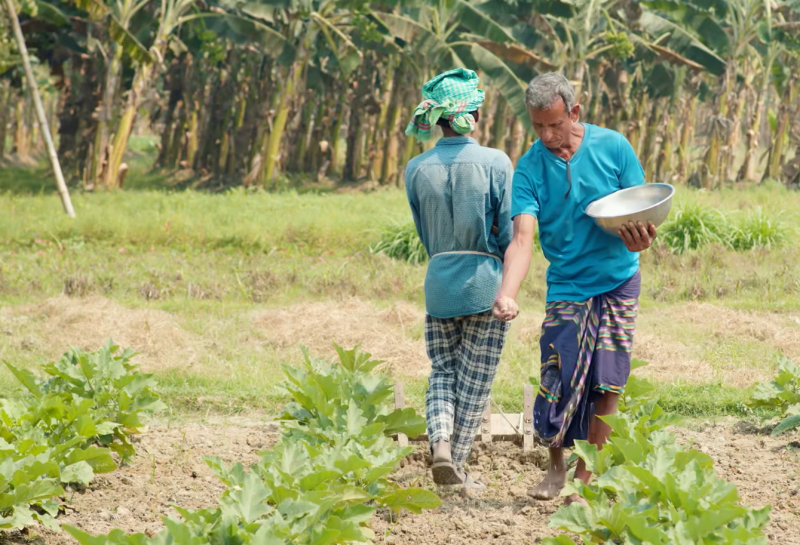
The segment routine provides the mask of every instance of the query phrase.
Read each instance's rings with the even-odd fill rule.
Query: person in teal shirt
[[[613,192],[645,183],[643,169],[630,143],[618,132],[578,121],[580,111],[570,82],[560,73],[548,73],[533,78],[525,94],[532,124],[539,138],[517,164],[513,181],[512,212],[515,233],[505,255],[502,287],[494,304],[494,315],[500,320],[513,320],[519,311],[515,298],[529,267],[534,226],[538,221],[540,245],[548,262],[546,311],[540,339],[541,359],[540,385],[533,412],[534,429],[541,440],[550,446],[550,465],[546,478],[528,494],[537,499],[552,499],[558,496],[567,479],[563,448],[572,446],[575,440],[587,440],[594,445],[604,445],[611,429],[598,417],[616,412],[618,395],[623,391],[630,372],[632,342],[640,292],[639,253],[649,247],[657,235],[654,225],[628,224],[615,236],[607,234],[584,212],[588,204]],[[581,459],[574,475],[586,483],[591,476]],[[582,500],[572,495],[567,502]]]
[[[493,318],[492,307],[501,285],[503,256],[511,240],[511,186],[513,167],[507,155],[499,150],[484,147],[468,136],[479,119],[478,111],[484,100],[484,92],[478,88],[479,78],[473,70],[456,69],[438,75],[423,86],[423,101],[416,109],[406,133],[424,141],[428,139],[434,125],[440,125],[443,135],[433,148],[412,159],[406,167],[406,192],[417,232],[430,258],[424,285],[426,310],[425,333],[426,349],[432,365],[426,397],[427,426],[433,463],[433,478],[438,485],[457,485],[469,489],[484,489],[485,485],[468,474],[464,467],[489,396],[508,330],[508,323]]]

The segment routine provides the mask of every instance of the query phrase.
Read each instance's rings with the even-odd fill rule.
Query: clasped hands
[[[519,313],[519,308],[515,300],[508,296],[499,295],[494,302],[492,309],[493,317],[499,321],[508,322],[514,319]]]

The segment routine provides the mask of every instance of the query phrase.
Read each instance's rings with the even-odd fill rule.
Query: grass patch
[[[733,249],[739,251],[750,250],[756,248],[770,248],[782,246],[788,237],[789,229],[784,225],[779,217],[771,217],[759,209],[746,214],[730,231],[727,244]]]
[[[789,228],[784,224],[780,214],[769,215],[760,208],[746,212],[730,212],[726,214],[719,210],[695,203],[691,203],[675,211],[669,220],[661,227],[659,240],[673,251],[683,253],[715,244],[737,251],[745,251],[760,248],[773,248],[782,246],[789,236]]]
[[[72,193],[78,217],[72,221],[63,214],[47,170],[0,169],[0,359],[29,368],[59,355],[65,347],[51,339],[62,330],[70,333],[66,340],[78,344],[103,327],[122,345],[118,332],[125,324],[142,335],[166,401],[180,414],[234,414],[247,411],[272,413],[286,401],[273,388],[279,364],[299,361],[296,346],[283,345],[252,324],[251,313],[317,302],[339,306],[354,298],[385,310],[399,301],[423,310],[424,251],[412,225],[404,191],[394,189],[372,193],[268,193],[237,190],[216,194],[167,189],[159,172],[146,172],[147,158],[135,156],[125,192]],[[787,243],[791,223],[800,220],[800,193],[767,185],[742,191],[730,189],[712,193],[681,188],[676,197],[676,211],[698,206],[694,219],[674,214],[671,220],[684,226],[671,232],[676,245],[696,240],[693,229],[708,220],[701,210],[719,210],[743,229],[736,245],[711,241],[679,253],[663,244],[641,255],[643,275],[642,315],[687,301],[711,302],[718,307],[796,312],[800,305],[800,279],[796,272],[800,248]],[[724,386],[681,384],[659,386],[660,403],[684,416],[749,415],[743,404],[750,392]],[[538,346],[530,339],[514,339],[507,346],[494,388],[494,400],[508,413],[521,411],[523,383],[538,373]],[[696,354],[718,366],[735,368],[759,353],[770,354],[774,349],[769,340],[717,341],[692,334],[691,327],[664,327],[666,337],[697,344]],[[528,322],[544,308],[546,261],[537,250],[520,294],[521,318]],[[411,405],[422,411],[427,378],[399,375]],[[125,316],[139,312],[136,322],[109,313],[96,320],[80,304],[93,301],[114,303]],[[183,337],[158,337],[158,320],[149,316],[154,312],[168,313]],[[401,326],[406,340],[422,341],[422,325],[405,322]],[[145,140],[133,147],[147,155],[149,144]],[[35,310],[23,312],[14,305],[31,305]],[[363,349],[370,352],[369,338],[363,338]],[[658,239],[671,236],[665,226]],[[9,376],[0,368],[0,384]]]
[[[383,254],[395,259],[403,260],[413,265],[418,265],[427,262],[428,256],[423,244],[416,231],[415,225],[413,224],[396,224],[385,228],[378,242],[369,247],[374,254]]]
[[[660,229],[660,240],[674,251],[681,253],[696,249],[714,243],[722,243],[727,229],[727,219],[720,211],[693,203],[673,211],[669,219]]]

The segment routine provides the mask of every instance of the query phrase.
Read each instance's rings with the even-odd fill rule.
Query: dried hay
[[[372,354],[374,358],[385,361],[385,370],[395,375],[424,376],[429,372],[430,362],[426,354],[424,339],[415,340],[406,335],[410,328],[421,325],[425,315],[411,304],[399,302],[387,309],[381,309],[359,299],[352,299],[342,302],[319,302],[298,304],[284,310],[273,310],[257,312],[253,319],[256,327],[264,332],[267,338],[283,349],[305,345],[313,356],[328,357],[335,355],[334,342],[347,350],[359,344],[361,349]]]
[[[6,308],[0,314],[5,325],[17,330],[6,332],[11,335],[27,338],[27,342],[42,347],[44,352],[55,358],[72,346],[92,351],[103,345],[108,338],[112,338],[117,345],[134,349],[138,354],[134,359],[134,363],[140,364],[145,371],[152,371],[189,366],[197,359],[192,346],[200,344],[191,335],[181,328],[171,314],[160,310],[127,308],[111,300],[97,296],[78,298],[59,296],[37,304]]]
[[[688,303],[671,307],[651,308],[640,311],[634,345],[634,357],[645,361],[650,364],[636,373],[659,383],[683,382],[688,383],[708,383],[718,381],[727,386],[747,387],[765,380],[772,372],[774,362],[770,355],[776,350],[781,350],[790,358],[800,361],[800,317],[777,313],[740,311],[703,303]],[[733,340],[764,344],[764,358],[759,361],[747,361],[746,365],[719,365],[704,359],[703,354],[717,343]],[[511,335],[531,350],[535,358],[539,357],[538,341],[541,331],[542,313],[533,311],[522,315],[512,326]],[[697,344],[690,340],[698,336],[703,338]],[[692,331],[687,340],[687,329]]]
[[[775,313],[739,311],[706,303],[687,303],[663,309],[650,309],[641,314],[634,344],[634,356],[651,364],[639,372],[643,375],[661,382],[671,382],[677,380],[696,383],[719,381],[725,386],[747,387],[767,379],[774,365],[771,355],[775,350],[782,350],[789,358],[800,359],[800,324],[788,315]],[[751,360],[745,365],[714,365],[697,357],[715,343],[734,339],[764,344],[763,359]],[[701,346],[692,347],[676,340],[681,328],[691,329],[694,335],[699,335],[705,340]]]

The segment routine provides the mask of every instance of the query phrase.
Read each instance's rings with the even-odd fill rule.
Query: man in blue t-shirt
[[[631,350],[640,286],[638,253],[648,248],[657,236],[654,225],[630,224],[613,237],[598,227],[584,211],[590,203],[616,191],[644,183],[644,172],[630,144],[621,133],[578,121],[580,109],[569,81],[562,74],[551,73],[538,76],[528,85],[526,100],[534,129],[539,138],[517,164],[512,186],[513,239],[505,253],[502,287],[492,309],[498,319],[510,321],[519,313],[515,298],[529,267],[535,225],[538,220],[540,245],[550,265],[547,272],[546,315],[541,333],[541,380],[533,415],[535,432],[550,448],[550,467],[545,479],[528,494],[537,499],[557,498],[567,479],[562,447],[571,447],[577,438],[601,446],[607,439],[611,428],[596,417],[616,412],[618,395],[623,391],[630,372]],[[574,475],[587,483],[591,476],[581,459]],[[582,501],[577,496],[566,501]]]

